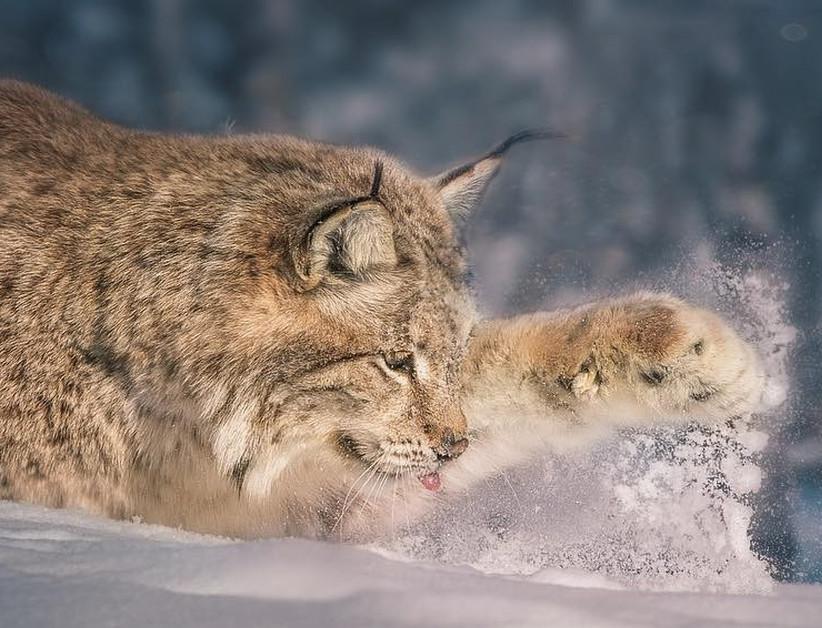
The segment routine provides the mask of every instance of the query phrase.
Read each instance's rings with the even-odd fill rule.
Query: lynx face
[[[466,424],[460,408],[459,370],[474,320],[473,306],[462,280],[463,265],[449,224],[444,220],[429,231],[430,242],[414,241],[410,224],[404,238],[401,218],[392,220],[384,203],[368,200],[364,207],[354,206],[348,219],[316,238],[327,238],[311,245],[322,249],[329,259],[313,254],[313,261],[326,269],[318,285],[293,297],[307,326],[293,335],[279,328],[276,347],[305,345],[307,352],[299,357],[302,365],[285,381],[288,397],[280,401],[280,436],[288,439],[288,430],[295,429],[301,445],[313,439],[330,442],[342,456],[363,462],[387,474],[434,471],[440,463],[465,449]],[[270,307],[269,320],[279,322],[282,300],[264,292],[254,297],[255,307]],[[265,318],[249,322],[238,313],[240,333],[267,335]],[[445,211],[419,193],[414,210],[419,216],[421,204],[433,217]]]

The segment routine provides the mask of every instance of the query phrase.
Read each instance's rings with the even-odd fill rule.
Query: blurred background
[[[432,173],[481,152],[521,127],[548,125],[572,135],[572,140],[517,148],[467,229],[480,301],[487,314],[502,314],[558,305],[642,286],[676,288],[696,261],[762,269],[779,285],[786,305],[781,317],[799,330],[790,365],[792,391],[767,455],[768,479],[758,498],[752,532],[756,549],[771,560],[778,578],[822,581],[822,375],[820,320],[822,313],[822,5],[818,0],[533,0],[414,1],[362,0],[332,3],[315,0],[0,0],[0,75],[35,82],[76,100],[111,120],[139,128],[207,133],[286,132],[334,142],[376,145],[394,153],[422,172]]]

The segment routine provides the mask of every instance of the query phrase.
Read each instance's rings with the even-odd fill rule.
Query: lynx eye
[[[413,353],[401,352],[391,352],[383,354],[384,361],[390,370],[402,372],[413,376],[415,372],[415,361]]]

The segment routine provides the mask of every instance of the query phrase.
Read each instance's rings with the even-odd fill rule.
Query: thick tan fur
[[[549,426],[547,439],[558,445],[621,415],[645,422],[672,416],[722,419],[754,409],[761,378],[753,351],[718,317],[668,296],[645,294],[565,312],[543,313],[502,321],[477,322],[465,279],[465,262],[452,219],[478,198],[498,166],[502,150],[434,179],[421,178],[378,150],[332,146],[283,136],[179,137],[137,132],[111,125],[40,89],[14,82],[0,82],[0,496],[238,536],[360,534],[379,528],[386,494],[422,501],[427,497],[415,477],[442,471],[445,482],[461,468],[482,472],[471,451],[516,431],[513,425]]]

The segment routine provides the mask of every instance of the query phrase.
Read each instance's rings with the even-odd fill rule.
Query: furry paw
[[[680,414],[696,419],[721,420],[753,412],[759,407],[765,380],[759,359],[753,348],[740,338],[730,326],[714,313],[694,307],[671,297],[648,295],[615,305],[602,328],[607,330],[599,343],[601,350],[588,360],[594,365],[584,364],[572,384],[572,391],[580,398],[596,394],[627,398],[660,414]]]

